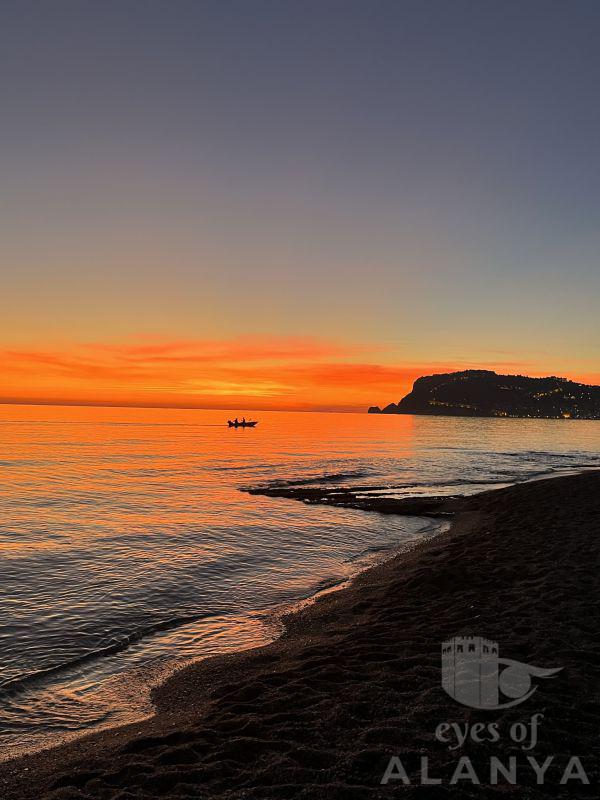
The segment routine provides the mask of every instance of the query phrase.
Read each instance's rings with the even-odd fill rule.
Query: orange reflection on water
[[[16,694],[0,712],[0,738],[3,715],[21,731],[38,727],[92,725],[118,706],[125,692],[105,688],[124,670],[166,659],[198,657],[258,643],[265,637],[264,615],[276,606],[306,596],[326,583],[346,578],[387,547],[407,546],[423,537],[428,521],[249,495],[239,487],[274,481],[330,480],[330,484],[394,488],[393,493],[461,492],[461,481],[472,491],[553,465],[572,467],[600,451],[600,428],[597,423],[534,420],[494,420],[329,413],[251,412],[245,407],[230,411],[30,406],[0,406],[0,428],[2,592],[0,599],[0,683],[18,682],[25,676],[60,666],[52,685]],[[256,429],[228,429],[227,417],[252,415],[260,420]]]

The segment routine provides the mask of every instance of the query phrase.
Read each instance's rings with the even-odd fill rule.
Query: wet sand
[[[94,735],[50,751],[9,762],[0,767],[0,796],[9,800],[30,798],[130,800],[134,798],[312,798],[463,797],[597,797],[600,773],[600,471],[486,492],[469,498],[417,501],[413,508],[401,501],[379,501],[378,512],[430,514],[454,519],[450,530],[360,575],[349,588],[323,596],[314,604],[287,618],[285,635],[271,645],[249,652],[206,660],[183,670],[154,692],[157,715],[150,721]],[[476,710],[455,702],[440,686],[440,646],[445,640],[462,635],[484,636],[498,642],[501,656],[545,668],[564,667],[554,678],[532,678],[536,691],[526,702],[504,710]],[[506,764],[515,756],[519,783],[490,785],[490,758],[496,757]],[[529,723],[534,714],[544,714],[538,721],[537,743],[530,751],[510,737],[511,724]],[[572,778],[564,785],[558,785],[571,756],[578,756],[591,785]],[[380,784],[391,756],[400,758],[410,785],[398,780]],[[472,777],[449,786],[460,757],[467,757],[481,785],[473,785]],[[527,755],[541,763],[552,755],[543,785],[537,785]],[[430,776],[443,780],[439,785],[421,786],[421,758],[427,756]],[[467,725],[475,737],[454,750],[454,735]],[[458,727],[444,729],[443,742],[434,732],[444,722]],[[497,724],[498,741],[487,735],[490,723]],[[316,501],[299,493],[294,499]]]

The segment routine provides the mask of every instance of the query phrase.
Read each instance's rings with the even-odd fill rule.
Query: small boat
[[[258,423],[258,421],[248,421],[228,420],[228,425],[230,428],[247,427],[255,427]]]

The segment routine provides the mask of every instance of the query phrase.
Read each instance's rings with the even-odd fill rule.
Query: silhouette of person
[[[235,423],[236,425],[239,424],[237,416],[235,419]]]
[[[243,417],[242,422],[242,424],[245,424],[245,417]]]

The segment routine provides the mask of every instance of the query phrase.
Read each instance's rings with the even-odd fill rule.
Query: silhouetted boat
[[[228,426],[236,428],[239,427],[255,427],[258,423],[258,421],[236,421],[228,420]]]

